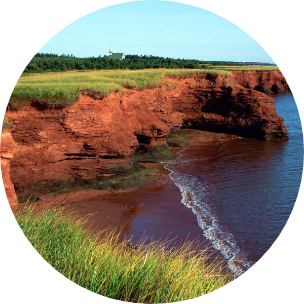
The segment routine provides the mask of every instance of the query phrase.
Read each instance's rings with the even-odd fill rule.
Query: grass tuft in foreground
[[[129,302],[148,303],[162,303],[180,301],[200,296],[213,291],[225,285],[233,279],[220,263],[209,263],[207,250],[199,253],[193,242],[187,242],[176,247],[168,246],[170,242],[152,242],[147,245],[143,242],[134,247],[130,243],[119,241],[119,237],[115,231],[105,231],[95,235],[84,228],[84,220],[80,220],[71,214],[66,214],[63,208],[51,209],[38,212],[28,205],[17,211],[15,215],[18,223],[28,239],[45,260],[66,277],[81,286],[93,292],[112,298]]]

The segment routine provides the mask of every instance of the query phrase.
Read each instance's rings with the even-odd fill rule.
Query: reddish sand
[[[121,229],[122,235],[127,237],[132,236],[135,243],[144,235],[158,239],[174,238],[178,241],[191,240],[197,240],[208,247],[209,243],[203,236],[202,232],[197,223],[196,218],[192,211],[181,203],[181,193],[169,176],[170,171],[165,168],[165,164],[159,163],[141,163],[152,169],[158,169],[161,177],[158,184],[149,185],[134,191],[117,191],[113,192],[96,190],[90,191],[81,191],[65,194],[55,198],[56,203],[67,207],[67,211],[75,211],[80,217],[87,217],[87,227],[98,232],[109,227]],[[194,130],[187,134],[188,146],[194,145],[217,144],[224,140],[229,140],[237,138],[237,136],[208,132]],[[45,206],[47,202],[53,202],[55,197],[45,197],[42,202],[36,203],[37,206]],[[180,147],[171,147],[174,156],[178,158],[178,153],[184,148]]]

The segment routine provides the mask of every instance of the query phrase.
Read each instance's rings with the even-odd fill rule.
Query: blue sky
[[[248,35],[238,27],[226,20],[212,13],[196,7],[172,2],[154,1],[137,1],[116,5],[96,11],[79,19],[62,30],[41,48],[40,52],[62,54],[72,54],[78,57],[103,56],[108,54],[109,44],[112,43],[113,52],[122,52],[126,54],[151,55],[175,58],[233,61],[273,62],[269,55]]]

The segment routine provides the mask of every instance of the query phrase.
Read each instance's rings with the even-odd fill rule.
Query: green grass
[[[228,71],[279,71],[279,68],[276,66],[260,66],[256,65],[246,66],[221,66],[207,65],[203,67],[209,69],[216,69]]]
[[[184,76],[194,74],[208,74],[227,76],[232,76],[231,71],[275,71],[279,70],[277,66],[227,66],[211,65],[205,64],[203,69],[159,69],[129,70],[108,70],[86,71],[53,72],[38,74],[34,73],[30,74],[23,74],[19,79],[10,98],[8,109],[18,109],[33,102],[37,102],[48,107],[67,106],[77,101],[81,91],[88,91],[94,94],[99,94],[99,96],[106,96],[112,92],[118,92],[123,93],[126,88],[138,89],[151,88],[161,85],[165,76]],[[168,88],[172,85],[168,81]]]
[[[28,104],[34,100],[43,102],[50,106],[62,105],[65,106],[73,103],[77,101],[79,97],[79,92],[84,91],[88,91],[101,94],[105,96],[112,92],[124,92],[125,88],[141,89],[148,88],[152,88],[161,85],[162,81],[165,76],[183,76],[191,74],[204,73],[218,74],[228,76],[232,75],[228,71],[193,69],[148,69],[139,71],[119,70],[77,71],[52,73],[34,74],[28,74],[20,77],[12,94],[9,103],[9,109],[18,109]]]
[[[119,241],[118,235],[113,231],[108,230],[95,235],[84,228],[84,220],[77,219],[76,215],[67,214],[62,208],[34,211],[30,204],[18,210],[15,215],[18,223],[28,239],[45,260],[66,277],[81,286],[93,292],[112,298],[129,302],[148,303],[162,303],[180,301],[200,296],[213,291],[229,283],[233,278],[220,263],[209,263],[207,249],[199,252],[194,243],[186,242],[176,247],[168,246],[170,242],[151,242],[145,246],[142,241],[135,249],[124,241]]]

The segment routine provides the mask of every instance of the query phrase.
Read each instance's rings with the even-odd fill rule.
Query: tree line
[[[124,60],[111,59],[107,56],[81,58],[68,54],[69,55],[63,54],[62,55],[43,53],[37,53],[28,64],[23,73],[47,72],[56,71],[81,70],[99,70],[101,69],[105,70],[126,69],[135,70],[142,69],[165,68],[172,69],[179,68],[198,69],[203,68],[207,65],[235,65],[235,62],[210,61],[206,61],[187,59],[175,59],[156,56],[138,55],[126,55]]]

